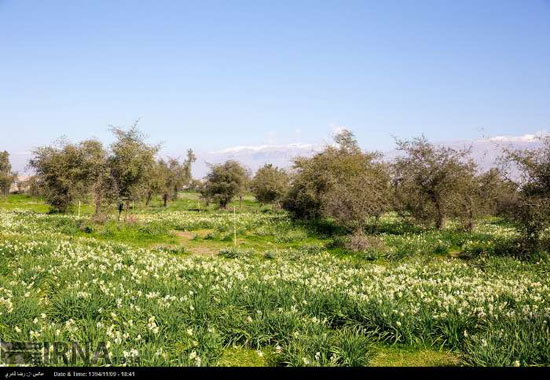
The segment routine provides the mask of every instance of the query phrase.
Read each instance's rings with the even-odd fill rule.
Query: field
[[[126,221],[91,222],[87,205],[66,215],[47,214],[48,207],[39,199],[16,194],[0,200],[0,340],[5,341],[68,342],[91,342],[92,348],[104,341],[111,357],[120,359],[115,365],[127,363],[149,366],[513,366],[550,365],[550,260],[543,258],[525,262],[502,254],[507,241],[516,234],[512,227],[497,219],[482,220],[470,234],[451,225],[443,231],[423,230],[394,215],[385,215],[379,224],[368,226],[374,245],[364,253],[349,253],[340,244],[342,233],[330,223],[293,223],[285,213],[256,203],[251,196],[231,204],[226,211],[203,206],[195,193],[183,193],[165,209],[157,199],[149,208],[140,207],[133,210]],[[101,358],[96,365],[107,364]]]

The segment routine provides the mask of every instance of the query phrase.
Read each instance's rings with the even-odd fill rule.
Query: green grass
[[[0,209],[9,210],[17,209],[22,210],[26,210],[38,212],[43,213],[48,212],[49,206],[44,203],[42,199],[22,194],[11,194],[6,197],[0,196]]]
[[[420,348],[397,345],[392,346],[382,345],[377,345],[374,357],[369,366],[380,367],[430,367],[453,366],[460,365],[461,361],[457,355],[447,351],[440,350],[436,350],[429,348],[424,349]]]
[[[92,206],[82,205],[80,219],[72,208],[67,215],[47,215],[48,207],[39,199],[18,194],[0,200],[0,335],[4,340],[109,341],[114,354],[138,350],[144,365],[309,366],[351,366],[550,365],[550,334],[548,330],[550,310],[550,260],[522,261],[499,253],[495,246],[503,246],[516,235],[512,227],[498,218],[479,222],[474,232],[464,232],[452,225],[442,231],[418,228],[392,214],[384,216],[378,226],[371,228],[368,236],[384,242],[370,252],[349,252],[344,243],[344,232],[328,221],[295,224],[285,213],[261,206],[249,196],[225,210],[202,206],[196,193],[184,192],[166,208],[155,198],[149,207],[138,205],[132,209],[127,222],[117,222],[114,210],[109,221],[102,223],[91,221]],[[234,229],[237,233],[237,248],[233,248]]]
[[[219,366],[232,367],[261,367],[268,366],[270,354],[269,348],[262,350],[257,350],[241,347],[228,347],[223,352],[223,354],[218,364]]]

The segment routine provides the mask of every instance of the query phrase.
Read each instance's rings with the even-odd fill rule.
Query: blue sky
[[[15,154],[50,142],[63,134],[75,141],[93,136],[109,142],[108,124],[127,126],[140,116],[140,125],[153,142],[164,142],[164,152],[175,154],[190,148],[200,151],[213,151],[237,145],[315,143],[327,138],[335,127],[346,126],[354,131],[365,149],[386,149],[394,144],[392,136],[409,137],[423,133],[435,141],[478,138],[484,135],[520,135],[549,129],[550,115],[550,0],[471,0],[353,1],[349,0],[235,1],[60,1],[0,0],[0,147]]]

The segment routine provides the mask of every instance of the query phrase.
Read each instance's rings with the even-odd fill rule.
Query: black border
[[[24,367],[0,367],[0,379],[79,379],[90,378],[99,379],[103,378],[138,379],[156,377],[163,379],[168,378],[188,379],[263,380],[267,377],[282,380],[315,378],[338,379],[394,379],[407,380],[411,378],[426,379],[459,379],[464,380],[496,378],[511,376],[517,380],[519,376],[523,380],[527,378],[540,379],[550,379],[550,367],[514,368],[443,367],[377,367],[355,368],[293,368],[271,367],[213,367],[207,368],[177,367]],[[85,374],[84,376],[75,376],[75,372]]]

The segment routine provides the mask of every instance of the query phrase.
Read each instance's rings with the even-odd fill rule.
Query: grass
[[[456,366],[461,364],[460,358],[455,354],[442,350],[435,350],[430,348],[422,349],[398,345],[393,346],[379,345],[376,349],[374,358],[369,365],[376,367],[433,367]]]
[[[221,358],[218,364],[220,366],[233,367],[263,367],[269,364],[270,351],[268,349],[262,350],[257,350],[241,347],[229,347],[224,350]]]
[[[327,221],[308,224],[292,222],[284,212],[270,210],[246,196],[237,212],[199,205],[196,193],[183,193],[165,209],[156,198],[148,208],[136,204],[126,224],[113,219],[105,223],[94,223],[88,216],[93,208],[83,205],[80,219],[73,213],[52,216],[40,199],[16,194],[0,200],[0,337],[5,340],[68,341],[109,341],[111,354],[126,357],[137,351],[143,365],[314,366],[350,366],[549,365],[550,261],[543,258],[531,262],[498,255],[493,246],[504,244],[515,236],[513,228],[497,218],[479,222],[474,232],[463,232],[451,224],[443,232],[420,228],[389,214],[367,236],[383,241],[370,252],[349,252],[342,243],[344,233]],[[237,230],[237,248],[232,239]]]
[[[49,206],[44,203],[42,199],[22,194],[13,194],[6,197],[0,196],[0,209],[9,210],[19,209],[20,210],[27,210],[41,213],[45,213],[49,211]]]

